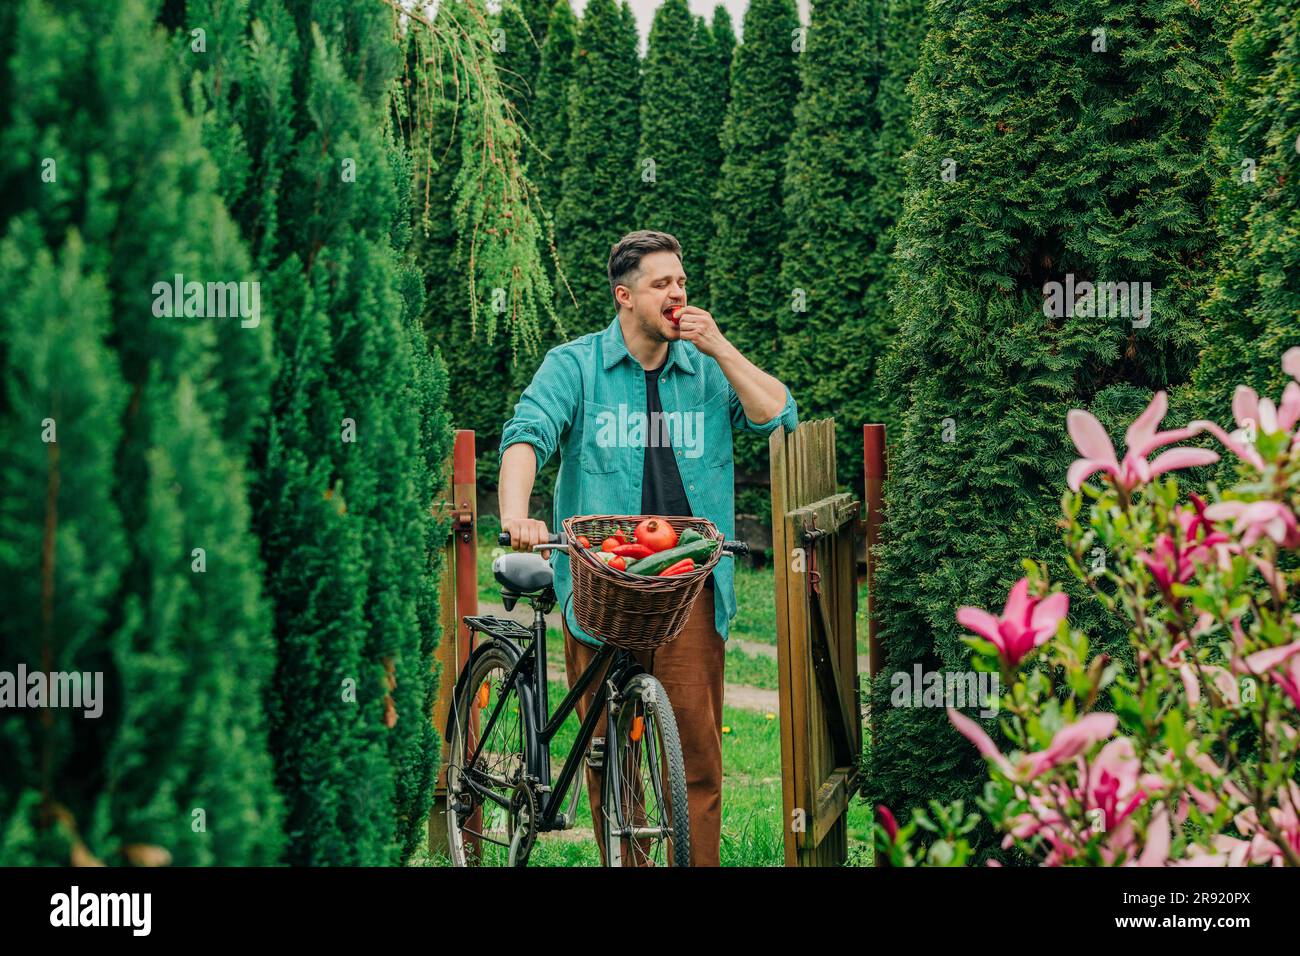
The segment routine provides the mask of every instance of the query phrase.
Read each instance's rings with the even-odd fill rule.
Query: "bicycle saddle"
[[[548,561],[535,552],[519,552],[500,555],[493,560],[492,569],[496,580],[504,587],[521,595],[529,595],[541,592],[553,584],[553,571]]]

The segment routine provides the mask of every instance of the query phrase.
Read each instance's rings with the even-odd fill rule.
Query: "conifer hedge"
[[[1225,107],[1214,130],[1216,191],[1220,240],[1219,271],[1205,311],[1211,335],[1190,392],[1197,404],[1198,417],[1209,417],[1225,425],[1229,424],[1232,394],[1238,384],[1245,384],[1277,402],[1288,379],[1280,370],[1279,357],[1289,348],[1300,344],[1300,237],[1296,230],[1300,205],[1300,90],[1295,78],[1300,65],[1300,35],[1295,30],[1300,4],[1255,2],[1247,4],[1247,18],[1231,45],[1232,69],[1224,99]]]
[[[1046,559],[1055,580],[1072,580],[1058,562],[1056,518],[1073,449],[1064,426],[1070,407],[1090,408],[1108,426],[1133,418],[1155,390],[1188,382],[1203,340],[1200,315],[1214,238],[1207,205],[1212,177],[1206,134],[1219,107],[1231,8],[1159,2],[929,5],[929,29],[912,89],[916,142],[905,163],[907,189],[898,236],[897,342],[881,374],[882,390],[900,396],[901,425],[891,436],[886,538],[877,585],[885,660],[874,693],[875,737],[868,783],[871,798],[902,812],[930,798],[973,797],[984,770],[979,757],[949,729],[943,710],[890,707],[890,674],[913,667],[965,669],[967,656],[954,615],[959,604],[999,608],[1023,558]],[[1077,281],[1152,282],[1151,320],[1044,313],[1047,285],[1073,275]],[[1071,617],[1098,640],[1113,636],[1088,600],[1077,594]]]
[[[24,0],[0,35],[0,198],[0,362],[4,367],[0,430],[6,447],[0,491],[0,571],[5,581],[0,667],[102,675],[99,716],[64,708],[6,713],[0,732],[0,862],[56,864],[75,862],[258,865],[277,861],[283,839],[262,701],[274,667],[274,648],[247,498],[251,480],[244,463],[267,404],[270,316],[207,315],[210,299],[187,284],[249,281],[250,258],[220,198],[218,169],[203,146],[201,126],[182,107],[178,71],[146,0],[48,2]],[[167,287],[181,282],[181,309]]]

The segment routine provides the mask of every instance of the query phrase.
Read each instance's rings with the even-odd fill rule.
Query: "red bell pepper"
[[[693,571],[695,568],[695,563],[693,558],[685,558],[680,561],[672,565],[660,572],[659,576],[672,576]]]
[[[643,544],[637,543],[624,545],[614,548],[613,553],[624,558],[638,559],[650,556],[655,551]]]

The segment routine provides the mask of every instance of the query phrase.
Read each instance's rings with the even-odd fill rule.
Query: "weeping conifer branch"
[[[541,342],[539,304],[563,338],[568,336],[553,305],[553,285],[539,254],[543,236],[558,277],[574,299],[559,263],[552,217],[542,206],[537,187],[525,173],[522,161],[524,143],[545,155],[527,132],[518,112],[505,94],[493,54],[490,23],[477,3],[442,4],[436,17],[426,17],[416,5],[395,0],[377,0],[392,9],[395,32],[409,51],[405,74],[393,110],[415,162],[416,192],[423,202],[415,217],[426,236],[431,228],[430,211],[438,198],[430,193],[435,173],[459,144],[462,162],[453,185],[453,224],[457,237],[453,257],[466,263],[464,278],[470,306],[471,336],[477,340],[480,297],[488,296],[487,342],[493,341],[502,315],[511,336],[512,359],[517,361],[520,346],[533,355]]]

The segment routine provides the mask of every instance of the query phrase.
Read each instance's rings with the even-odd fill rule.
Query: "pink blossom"
[[[978,607],[962,606],[957,613],[958,622],[993,643],[1000,657],[1008,667],[1015,667],[1028,652],[1048,641],[1068,612],[1069,596],[1059,591],[1043,599],[1028,595],[1028,578],[1021,578],[1010,591],[1001,616],[996,617]]]
[[[1295,515],[1282,503],[1269,500],[1251,502],[1225,501],[1211,505],[1205,509],[1206,517],[1214,521],[1234,521],[1232,533],[1240,538],[1241,547],[1249,548],[1265,535],[1283,548],[1294,548],[1300,545],[1300,530]]]
[[[899,828],[895,819],[891,811],[884,804],[878,804],[876,809],[882,825],[888,835],[891,844],[897,840]]]
[[[1291,437],[1290,446],[1300,445],[1300,432],[1295,432],[1295,426],[1300,420],[1300,385],[1293,380],[1284,389],[1280,404],[1275,405],[1270,398],[1260,398],[1254,390],[1244,385],[1239,385],[1234,393],[1232,407],[1237,429],[1229,434],[1212,421],[1200,420],[1191,423],[1190,427],[1210,432],[1228,449],[1258,470],[1263,470],[1265,463],[1255,447],[1253,439],[1255,434],[1272,434],[1280,432]],[[1287,354],[1300,353],[1300,349],[1292,349]]]
[[[1105,429],[1090,412],[1074,408],[1067,414],[1067,428],[1081,456],[1071,465],[1067,475],[1067,483],[1072,490],[1078,491],[1083,481],[1099,470],[1109,474],[1118,485],[1127,491],[1167,471],[1209,464],[1218,460],[1218,454],[1207,449],[1179,448],[1160,453],[1152,462],[1146,458],[1155,449],[1198,435],[1202,429],[1189,427],[1170,431],[1158,431],[1158,426],[1167,411],[1167,395],[1162,389],[1155,394],[1147,408],[1128,428],[1125,435],[1126,453],[1122,462],[1118,460],[1112,443]]]
[[[1174,646],[1163,662],[1167,667],[1177,667],[1183,683],[1189,707],[1195,707],[1199,704],[1201,684],[1192,663],[1184,658],[1184,652],[1190,648],[1188,640],[1182,639]],[[1241,705],[1238,685],[1229,672],[1221,666],[1202,664],[1201,670],[1227,705],[1233,707]]]
[[[1282,367],[1285,373],[1289,375],[1294,379],[1300,380],[1300,347],[1294,347],[1285,352],[1282,361]]]
[[[1279,685],[1293,703],[1298,710],[1300,710],[1300,656],[1293,656],[1287,662],[1285,667],[1269,672],[1269,678]]]
[[[977,723],[953,708],[948,708],[947,713],[954,727],[976,746],[978,751],[997,766],[1008,778],[1024,781],[1028,781],[1084,752],[1096,743],[1110,736],[1116,728],[1118,721],[1113,713],[1092,713],[1057,731],[1046,750],[1022,755],[1015,766],[1000,752],[992,740]]]
[[[1196,495],[1191,494],[1195,510],[1180,506],[1175,509],[1173,516],[1181,532],[1178,538],[1166,532],[1157,535],[1152,552],[1140,552],[1139,556],[1152,575],[1165,597],[1177,607],[1182,601],[1173,597],[1172,584],[1185,583],[1193,577],[1196,567],[1209,562],[1215,549],[1230,542],[1228,535],[1212,530],[1204,501]]]

